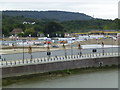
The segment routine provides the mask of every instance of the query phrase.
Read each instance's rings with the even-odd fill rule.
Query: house
[[[24,31],[20,28],[14,28],[11,33],[13,35],[17,35],[18,33],[22,33]]]
[[[30,24],[34,25],[36,23],[34,22],[28,22],[24,21],[23,24]]]

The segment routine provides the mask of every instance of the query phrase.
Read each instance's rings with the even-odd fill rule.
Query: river
[[[19,82],[5,87],[10,88],[118,88],[118,70],[116,69],[112,70],[114,69],[111,70],[100,71],[96,72],[84,73],[71,75],[59,77],[45,78],[47,79],[41,80],[40,78],[34,79],[30,79],[26,81],[22,82]]]

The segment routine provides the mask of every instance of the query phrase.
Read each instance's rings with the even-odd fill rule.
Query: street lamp
[[[65,44],[64,40],[63,42],[63,47],[65,52],[65,56],[67,59],[67,54]]]
[[[114,41],[113,43],[114,39],[112,37],[112,56],[113,54],[113,45]]]
[[[22,40],[23,44],[23,63],[24,61],[24,42],[27,40],[24,39]]]
[[[73,48],[72,39],[71,42],[71,58],[73,55]]]
[[[50,46],[49,48],[50,41],[48,41],[47,44],[48,44],[47,49],[47,54],[50,59],[51,52],[50,51]]]
[[[104,42],[102,42],[102,47],[103,51],[102,53],[104,56]]]
[[[80,51],[79,55],[81,56],[82,54],[81,49],[82,49],[80,44],[78,44],[78,48]]]
[[[29,50],[28,53],[30,54],[31,58],[32,61],[32,48],[33,47],[29,46]]]

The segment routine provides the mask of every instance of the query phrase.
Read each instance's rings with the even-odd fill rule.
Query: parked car
[[[51,46],[54,48],[59,48],[59,46],[55,45]]]

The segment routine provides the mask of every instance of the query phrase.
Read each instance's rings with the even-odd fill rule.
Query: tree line
[[[53,37],[59,34],[62,36],[64,36],[64,33],[68,33],[81,32],[87,32],[93,30],[112,30],[119,31],[120,29],[120,19],[110,20],[98,19],[84,20],[80,20],[64,21],[59,21],[47,19],[40,19],[42,20],[30,18],[26,18],[22,16],[11,16],[3,15],[2,22],[2,32],[6,37],[11,35],[12,30],[15,28],[20,28],[22,29],[24,33],[19,33],[18,36],[22,36],[26,37],[26,36],[30,35],[34,37],[35,37],[40,34],[44,34],[46,37],[49,33],[50,37]],[[22,23],[26,21],[29,22],[35,22],[35,24],[24,24]]]

